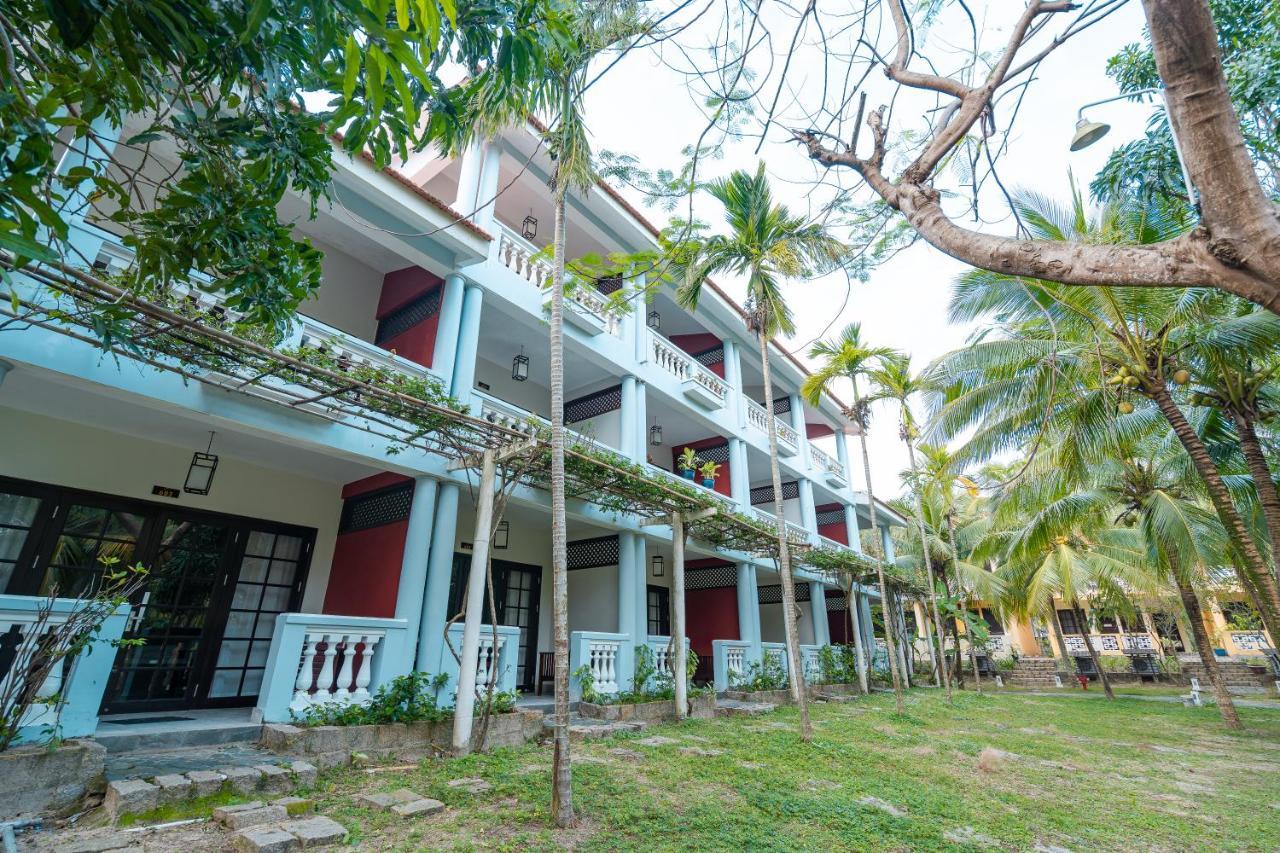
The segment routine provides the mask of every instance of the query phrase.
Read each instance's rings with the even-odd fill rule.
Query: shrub
[[[414,672],[397,678],[379,687],[368,703],[360,705],[336,702],[323,703],[306,709],[301,715],[293,714],[295,722],[304,726],[337,725],[367,725],[416,722],[436,722],[453,716],[451,710],[439,708],[437,694],[448,681],[448,676],[443,674],[432,676],[428,673]],[[509,694],[496,694],[495,699],[495,713],[498,697]]]
[[[766,658],[763,662],[750,662],[740,676],[732,679],[730,686],[734,689],[748,692],[778,690],[787,687],[787,680],[785,671],[780,663]]]

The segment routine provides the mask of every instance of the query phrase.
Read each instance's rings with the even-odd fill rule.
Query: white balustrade
[[[540,427],[546,423],[543,419],[523,409],[478,391],[474,395],[480,400],[481,406],[480,418],[489,422],[528,435],[535,435]]]
[[[774,421],[779,447],[789,455],[793,455],[799,450],[799,434],[788,421],[780,417],[775,416]],[[748,398],[743,398],[746,406],[746,420],[749,425],[767,435],[768,429],[768,415],[762,405]]]
[[[326,353],[337,361],[339,371],[344,373],[360,367],[395,372],[416,378],[428,378],[433,375],[426,367],[401,357],[370,342],[366,342],[311,318],[299,315],[301,328],[300,337],[301,346]]]
[[[1135,651],[1142,652],[1156,652],[1161,648],[1151,635],[1146,633],[1140,634],[1128,634],[1123,637],[1123,647],[1124,651],[1129,652]]]
[[[499,261],[506,267],[517,275],[541,290],[550,284],[554,271],[551,262],[540,254],[540,250],[499,223]]]
[[[32,668],[40,665],[40,659],[45,653],[42,640],[51,631],[67,622],[69,614],[49,614],[42,630],[37,635],[38,615],[35,611],[2,610],[0,614],[0,637],[16,637],[11,660],[6,662],[7,670],[0,673],[0,695],[16,697],[25,691],[24,677]],[[19,726],[36,726],[54,723],[58,717],[53,705],[62,689],[69,664],[68,658],[61,657],[50,665],[41,685],[36,689],[33,701]]]
[[[787,669],[787,659],[785,645],[780,643],[762,643],[762,653],[765,664],[770,667],[780,668],[785,672]]]
[[[1263,631],[1233,631],[1229,632],[1232,641],[1236,648],[1243,651],[1257,651],[1271,647]]]
[[[812,535],[801,526],[789,521],[785,522],[787,541],[794,545],[812,544]],[[758,507],[752,507],[752,511],[758,520],[763,522],[773,529],[776,524],[776,517],[771,513]]]
[[[814,466],[826,476],[829,482],[834,482],[842,485],[847,482],[844,466],[836,459],[811,444],[809,448],[811,460]]]
[[[587,665],[590,669],[594,689],[600,694],[613,694],[619,692],[618,675],[618,658],[621,645],[621,641],[590,639],[587,648]]]
[[[741,678],[746,669],[746,664],[747,648],[743,646],[731,646],[726,649],[725,661],[730,681],[730,684]]]
[[[650,337],[650,351],[653,364],[682,382],[687,396],[716,408],[724,405],[727,400],[729,388],[726,382],[690,355],[653,330],[648,330]]]
[[[491,632],[485,635],[483,625],[478,652],[476,684],[478,690],[486,690],[495,678],[499,677],[499,663],[508,638],[499,633],[496,646]]]
[[[744,398],[744,402],[746,407],[746,419],[748,424],[763,433],[767,433],[768,427],[767,415],[763,407],[758,403],[748,398]]]
[[[293,699],[289,706],[290,711],[300,715],[312,707],[329,703],[350,704],[365,704],[370,698],[369,687],[379,641],[385,636],[385,632],[364,630],[352,631],[334,630],[326,626],[306,630],[294,685]]]

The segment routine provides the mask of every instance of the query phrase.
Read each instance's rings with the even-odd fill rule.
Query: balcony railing
[[[1228,632],[1232,643],[1239,651],[1260,651],[1271,647],[1264,632],[1260,630]]]
[[[724,406],[728,398],[728,387],[727,383],[691,356],[654,331],[648,330],[650,338],[650,355],[655,365],[680,381],[685,395],[709,410],[717,410]]]
[[[475,390],[472,395],[480,401],[480,417],[484,420],[530,436],[535,435],[539,429],[549,430],[550,422],[541,416],[479,390]],[[582,433],[566,427],[567,440],[589,447],[598,446],[608,448],[608,445]]]
[[[1107,652],[1118,653],[1157,652],[1161,649],[1158,641],[1149,634],[1144,632],[1127,634],[1090,634],[1089,638],[1094,648],[1099,654]],[[1069,634],[1064,636],[1068,654],[1075,655],[1088,655],[1083,637],[1078,634]]]
[[[813,544],[813,535],[802,526],[786,520],[785,524],[788,542],[794,545],[802,545]],[[752,507],[752,511],[756,518],[773,528],[777,522],[774,514],[756,507]]]
[[[593,688],[598,694],[611,695],[618,693],[625,685],[629,685],[633,675],[629,672],[623,672],[623,647],[632,642],[628,634],[576,631],[570,634],[570,672],[576,672],[585,665],[590,672]],[[580,698],[581,686],[579,677],[572,677],[571,682],[571,693],[574,699]]]
[[[836,487],[842,487],[848,484],[844,465],[835,458],[810,444],[810,456],[813,466],[819,470],[830,485]]]
[[[790,456],[797,455],[799,448],[799,436],[796,430],[782,418],[775,416],[774,421],[778,440],[779,450],[783,455]],[[768,416],[763,406],[748,398],[744,400],[746,407],[746,419],[748,424],[766,435],[768,431]]]
[[[716,692],[721,692],[738,686],[752,661],[753,651],[751,643],[739,640],[712,640],[713,668],[713,681]]]
[[[498,259],[505,267],[543,292],[550,287],[554,272],[552,263],[540,254],[540,250],[500,223],[496,223],[499,232]],[[621,329],[616,314],[609,310],[608,299],[584,283],[565,298],[565,320],[587,334],[593,335],[603,333],[617,335]]]

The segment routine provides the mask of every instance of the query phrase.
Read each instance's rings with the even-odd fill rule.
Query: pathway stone
[[[643,758],[643,754],[632,750],[618,747],[609,750],[610,754],[617,757],[634,760]]]
[[[133,848],[138,842],[137,833],[112,832],[111,833],[83,839],[65,844],[60,844],[58,848],[61,853],[104,853]]]
[[[461,789],[473,794],[483,793],[490,790],[492,786],[488,782],[481,778],[475,777],[469,777],[450,780],[447,784],[448,787],[455,789]]]
[[[405,803],[397,803],[390,808],[392,812],[402,817],[409,817],[434,814],[444,810],[446,804],[436,799],[424,798]]]
[[[307,849],[341,843],[347,837],[347,830],[342,825],[328,817],[316,816],[305,819],[289,821],[281,825],[280,829],[296,838],[302,848]]]
[[[858,802],[865,806],[876,809],[898,818],[906,817],[908,813],[906,809],[895,805],[877,797],[868,795],[859,798]]]
[[[234,837],[233,842],[237,850],[246,851],[250,853],[287,853],[302,848],[300,840],[290,833],[278,827],[253,827],[237,833]]]
[[[646,746],[654,746],[673,745],[680,742],[674,739],[659,735],[655,735],[634,741],[635,744]]]
[[[177,774],[163,774],[155,777],[153,781],[158,789],[158,799],[161,804],[169,804],[184,801],[194,793],[194,787],[190,779],[183,775]]]
[[[292,796],[280,798],[271,801],[271,805],[283,807],[288,815],[295,818],[310,814],[314,811],[314,802],[309,799]]]
[[[235,766],[220,768],[219,772],[225,777],[226,781],[235,792],[243,794],[250,794],[256,791],[263,777],[263,773],[255,767],[246,767]]]
[[[289,816],[285,807],[278,805],[267,805],[259,800],[244,804],[221,807],[214,810],[213,820],[231,830],[240,830],[285,821]]]
[[[955,844],[965,844],[999,848],[1003,846],[1001,842],[991,837],[978,832],[968,825],[944,831],[944,839]]]
[[[393,806],[425,799],[420,795],[408,789],[401,788],[391,792],[384,792],[364,793],[357,795],[356,800],[357,805],[382,811],[390,810]]]
[[[696,747],[690,747],[686,746],[679,749],[682,754],[703,757],[711,757],[720,756],[725,754],[723,750],[715,749],[707,749]]]
[[[307,788],[314,787],[318,778],[318,770],[316,766],[304,761],[293,761],[290,766],[290,769],[294,775],[298,786]]]
[[[683,735],[682,739],[686,741],[698,743],[712,743],[710,739],[701,736],[693,735]]]
[[[717,700],[715,712],[717,716],[727,717],[742,716],[756,716],[772,712],[778,707],[774,704],[759,702],[749,702],[738,700]]]
[[[752,771],[758,771],[766,769],[766,765],[760,763],[748,761],[739,761],[738,766],[744,769]]]
[[[113,819],[125,813],[140,813],[155,809],[159,804],[160,787],[141,780],[117,780],[108,784],[104,801],[104,806]]]
[[[262,773],[262,786],[267,793],[284,794],[290,792],[294,786],[288,771],[276,765],[268,764],[261,764],[254,768]]]
[[[208,770],[194,770],[185,774],[194,788],[195,797],[202,797],[209,796],[219,793],[226,778],[222,773]]]

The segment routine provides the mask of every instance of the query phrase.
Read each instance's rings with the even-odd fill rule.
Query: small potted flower
[[[677,459],[677,464],[684,478],[690,480],[695,479],[695,472],[698,466],[698,461],[695,451],[691,448],[685,447]]]
[[[701,482],[703,486],[709,489],[713,489],[715,485],[715,481],[719,474],[720,463],[708,460],[701,465],[698,470],[701,477]]]

